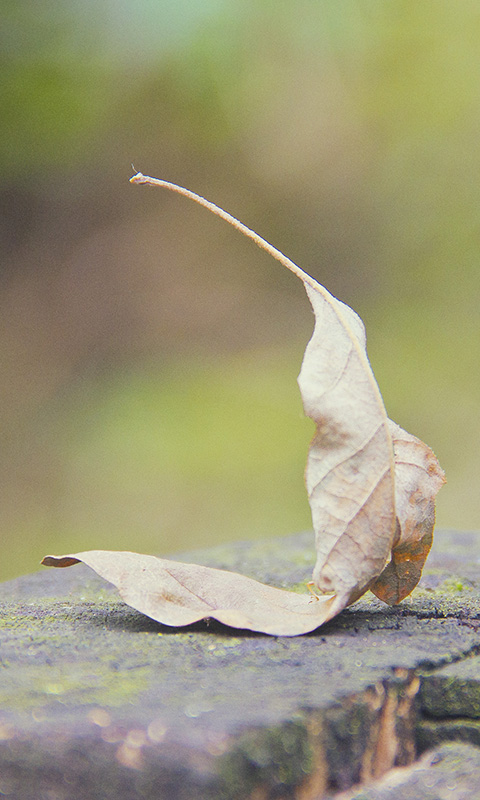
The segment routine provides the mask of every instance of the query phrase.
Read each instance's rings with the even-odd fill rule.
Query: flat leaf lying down
[[[435,497],[445,478],[432,450],[389,420],[367,356],[365,329],[360,317],[287,257],[225,211],[183,187],[139,174],[130,179],[133,183],[157,185],[186,196],[227,221],[301,279],[315,315],[314,333],[306,349],[298,381],[306,415],[314,421],[316,428],[309,450],[305,478],[315,534],[316,559],[312,583],[322,595],[316,599],[268,587],[236,574],[126,553],[92,552],[63,557],[47,557],[42,563],[60,567],[83,561],[118,587],[127,604],[168,625],[184,625],[209,616],[229,625],[277,635],[305,634],[327,621],[370,589],[388,604],[399,602],[416,587],[432,542]]]
[[[108,581],[117,587],[121,596],[129,606],[164,624],[177,627],[188,625],[203,619],[212,618],[232,627],[281,636],[294,636],[312,631],[337,613],[334,596],[323,596],[317,600],[312,595],[294,593],[263,584],[245,576],[223,570],[192,564],[183,563],[130,552],[89,551],[65,556],[46,556],[41,563],[46,566],[64,567],[83,562]]]

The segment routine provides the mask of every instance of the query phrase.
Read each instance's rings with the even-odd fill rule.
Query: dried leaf
[[[306,471],[306,482],[316,538],[317,560],[313,574],[314,583],[322,591],[334,591],[345,605],[360,597],[375,577],[381,573],[390,555],[396,528],[394,495],[395,483],[393,446],[388,420],[381,397],[366,355],[363,323],[353,311],[332,297],[321,287],[304,284],[315,314],[315,330],[304,357],[299,382],[305,413],[315,421],[317,427],[309,452]]]
[[[306,350],[298,380],[305,412],[317,426],[309,451],[305,477],[315,532],[317,559],[312,582],[324,595],[316,599],[270,587],[233,573],[134,554],[96,551],[61,557],[47,556],[42,563],[52,566],[68,566],[82,560],[118,588],[126,603],[163,623],[177,626],[212,617],[228,625],[278,635],[298,635],[312,630],[330,619],[370,588],[383,601],[394,604],[410,593],[417,583],[431,544],[434,520],[434,498],[443,481],[443,473],[431,449],[389,420],[366,353],[365,329],[359,316],[279,251],[225,211],[185,188],[137,173],[130,181],[164,187],[196,201],[237,228],[301,279],[315,313],[315,329]]]
[[[386,603],[395,604],[408,596],[418,583],[433,540],[435,517],[435,497],[445,480],[444,474],[433,451],[425,444],[389,419],[388,424],[393,444],[395,495],[391,508],[396,517],[394,535],[386,554],[391,560],[375,581],[370,582],[386,552],[381,550],[379,538],[386,529],[386,516],[381,520],[379,504],[376,532],[374,527],[351,524],[338,536],[338,529],[343,521],[329,519],[333,498],[338,497],[338,517],[350,498],[349,479],[346,486],[334,485],[331,474],[327,480],[329,461],[339,458],[342,470],[339,476],[344,479],[343,470],[355,465],[354,457],[343,463],[337,446],[328,452],[329,439],[333,438],[325,422],[324,396],[319,403],[314,391],[321,391],[322,380],[318,378],[318,365],[324,363],[324,350],[329,338],[327,331],[321,329],[319,322],[325,328],[325,314],[318,307],[317,295],[306,285],[307,292],[315,311],[316,325],[313,337],[307,348],[299,381],[306,414],[317,422],[317,431],[310,448],[306,474],[306,481],[316,536],[317,562],[313,577],[320,590],[333,589],[342,597],[342,588],[339,580],[342,561],[347,555],[350,561],[346,566],[348,580],[357,579],[347,604],[360,597],[365,589],[364,577],[371,584],[367,587]],[[366,357],[366,337],[362,320],[348,307],[336,300],[351,332],[355,336]],[[362,424],[372,423],[375,416],[380,421],[380,410],[374,402],[369,420],[364,419],[369,395],[360,396],[360,391],[356,397],[359,401],[350,418],[362,420]],[[368,443],[369,450],[362,451],[362,462],[371,479],[375,478],[375,456],[379,454],[378,443],[374,439]],[[360,510],[375,510],[376,497],[371,497]],[[336,336],[336,358],[340,357],[340,337]],[[351,362],[348,366],[350,387],[354,376]],[[362,483],[354,477],[355,489],[359,489]],[[340,406],[339,402],[332,414],[333,419]],[[330,581],[329,571],[333,567],[334,575]],[[335,522],[337,522],[337,540],[335,543]],[[344,541],[350,536],[355,544]],[[345,384],[346,368],[341,381]],[[340,382],[337,393],[345,386]],[[389,503],[388,494],[382,497]],[[384,535],[383,545],[389,541]],[[307,383],[312,387],[310,396]]]
[[[391,561],[370,588],[378,598],[389,604],[396,604],[410,594],[420,579],[423,567],[432,544],[435,519],[435,496],[445,481],[444,473],[431,449],[419,439],[408,433],[395,423],[390,421],[394,447],[396,471],[396,507],[398,530],[397,540],[393,549]]]
[[[233,225],[302,280],[315,314],[315,328],[304,357],[299,382],[305,413],[313,419],[317,427],[309,454],[306,472],[306,482],[316,538],[317,560],[312,580],[321,592],[336,592],[338,611],[363,594],[371,583],[382,571],[389,558],[396,530],[394,456],[389,424],[382,399],[366,354],[364,325],[356,313],[334,297],[314,279],[274,247],[222,209],[183,187],[137,173],[130,182],[164,187],[194,200]]]
[[[213,618],[229,626],[281,636],[293,636],[310,632],[335,615],[335,598],[326,596],[319,598],[287,591],[262,584],[252,579],[235,573],[193,564],[187,564],[129,552],[89,551],[65,556],[46,556],[41,563],[46,566],[64,567],[83,562],[105,579],[116,586],[127,604],[163,624],[178,627],[188,625],[203,619]]]

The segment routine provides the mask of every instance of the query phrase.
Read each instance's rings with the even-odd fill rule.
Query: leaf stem
[[[162,187],[193,200],[227,222],[254,242],[259,247],[264,250],[303,281],[316,290],[323,287],[283,253],[236,218],[218,206],[192,191],[171,182],[146,176],[139,172],[130,179],[130,183],[152,185]]]
[[[315,291],[322,295],[327,302],[334,308],[335,313],[349,335],[353,346],[364,365],[383,417],[383,423],[387,438],[392,442],[388,427],[388,419],[381,394],[370,366],[367,355],[353,332],[340,308],[343,304],[331,295],[325,287],[313,278],[279,250],[251,229],[220,207],[192,191],[168,181],[151,177],[138,172],[130,178],[130,183],[137,184],[144,184],[162,187],[188,198],[194,201],[227,222],[250,239],[260,248],[268,253],[285,267],[302,280],[303,284],[309,286]],[[390,468],[393,482],[394,469],[393,452],[393,443],[391,447]]]

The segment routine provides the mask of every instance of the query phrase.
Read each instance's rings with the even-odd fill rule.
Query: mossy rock
[[[65,570],[47,570],[0,585],[0,662],[0,792],[17,800],[111,800],[261,797],[317,796],[375,777],[395,764],[408,764],[415,758],[416,670],[434,669],[460,659],[480,646],[480,633],[476,619],[480,590],[477,561],[480,556],[480,534],[439,532],[420,585],[409,599],[391,609],[369,594],[315,633],[295,638],[273,637],[230,629],[212,621],[177,630],[160,625],[123,604],[114,589],[81,564]],[[235,570],[274,585],[301,589],[310,576],[313,560],[313,534],[308,533],[259,543],[236,543],[180,556],[184,560]]]

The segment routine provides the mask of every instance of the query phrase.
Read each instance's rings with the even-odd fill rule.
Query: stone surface
[[[18,800],[113,800],[209,798],[316,798],[377,777],[395,765],[410,764],[415,757],[415,730],[423,748],[420,727],[430,725],[425,698],[417,705],[419,686],[424,697],[428,680],[447,664],[466,664],[465,658],[480,649],[479,609],[480,581],[480,533],[438,532],[422,581],[411,598],[391,609],[369,595],[313,634],[296,638],[278,638],[232,630],[215,623],[202,623],[180,630],[164,627],[122,604],[114,589],[81,564],[64,570],[47,570],[0,585],[0,795]],[[278,586],[297,586],[309,580],[313,561],[313,537],[311,533],[258,543],[239,543],[188,554],[181,559],[235,570]]]
[[[418,717],[416,727],[416,750],[420,752],[446,741],[456,740],[480,746],[480,656],[476,655],[474,650],[473,654],[435,670],[427,672],[420,677],[420,687],[418,695]],[[478,628],[480,619],[460,619],[460,623]]]
[[[368,786],[337,796],[336,800],[476,800],[480,795],[480,749],[472,746],[450,743],[430,752],[411,767],[391,770],[383,779]]]
[[[424,675],[419,695],[423,716],[436,718],[455,717],[465,717],[475,719],[480,719],[480,656],[474,655],[455,662],[437,670],[433,673]]]

